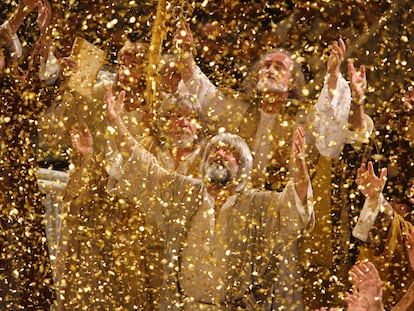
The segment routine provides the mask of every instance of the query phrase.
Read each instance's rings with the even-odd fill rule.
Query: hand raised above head
[[[353,61],[350,59],[347,60],[348,73],[350,80],[350,84],[352,92],[352,95],[354,103],[361,104],[365,97],[365,92],[367,85],[366,75],[365,68],[363,65],[360,66],[359,71],[356,71]]]
[[[119,117],[119,113],[123,110],[125,97],[126,95],[125,91],[121,91],[117,99],[113,94],[112,87],[110,86],[106,88],[105,100],[106,106],[107,104],[106,110],[106,114],[108,118],[111,123],[116,122]]]
[[[49,2],[45,0],[42,1],[37,1],[38,14],[37,21],[38,26],[39,24],[40,31],[42,34],[46,33],[47,29],[51,22],[52,16],[52,10]]]
[[[361,192],[367,198],[373,199],[377,199],[382,191],[384,187],[386,182],[387,170],[386,168],[382,168],[379,178],[374,171],[373,164],[370,160],[368,163],[368,170],[366,167],[365,162],[361,164],[360,168],[358,168],[357,173],[356,183],[358,186],[358,188]]]
[[[346,51],[346,47],[345,43],[342,38],[339,38],[339,40],[333,42],[328,60],[327,65],[327,70],[328,74],[336,76],[339,74],[340,70],[340,66],[344,58],[344,55]]]
[[[295,159],[300,161],[304,160],[305,155],[304,152],[306,142],[304,130],[302,127],[298,127],[295,131],[294,133],[292,149],[293,154]]]

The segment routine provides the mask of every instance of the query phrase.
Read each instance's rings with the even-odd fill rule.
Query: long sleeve
[[[267,210],[264,210],[264,217],[262,218],[267,225],[261,226],[264,230],[263,235],[265,239],[269,238],[275,241],[276,245],[282,246],[286,241],[297,239],[301,232],[305,229],[312,229],[314,222],[314,216],[313,193],[311,185],[309,185],[308,190],[307,200],[305,204],[302,203],[295,189],[292,179],[286,186],[282,193],[276,192],[266,192],[267,200],[271,200]]]
[[[351,98],[351,90],[346,80],[340,75],[332,98],[330,100],[327,79],[325,76],[325,82],[315,107],[316,112],[314,124],[314,129],[317,134],[315,143],[321,155],[333,158],[338,158],[344,145],[348,143],[354,144],[366,142],[373,129],[373,123],[370,117],[365,115],[365,126],[364,130],[353,132],[348,129],[348,121],[350,112]]]
[[[364,242],[368,240],[369,233],[373,226],[377,218],[378,214],[380,210],[384,210],[385,197],[381,194],[377,200],[373,200],[369,199],[365,200],[364,205],[360,213],[357,223],[352,232],[353,236]]]
[[[181,79],[179,86],[179,91],[187,92],[191,94],[195,95],[198,100],[203,108],[208,104],[207,99],[212,95],[218,92],[217,88],[208,78],[201,70],[198,66],[196,66],[193,73],[192,77],[186,82]]]
[[[208,133],[212,134],[216,134],[220,128],[224,128],[227,131],[235,133],[239,132],[239,126],[250,104],[241,96],[220,89],[211,82],[205,74],[201,71],[199,67],[196,67],[192,77],[185,84],[182,80],[179,86],[182,92],[185,88],[190,94],[194,94],[197,98],[202,108],[202,118],[204,121],[204,126]]]
[[[54,55],[52,50],[50,50],[48,54],[48,58],[46,60],[41,57],[40,62],[39,74],[39,78],[43,81],[48,85],[53,85],[56,81],[59,75],[60,69],[60,65],[58,60]]]

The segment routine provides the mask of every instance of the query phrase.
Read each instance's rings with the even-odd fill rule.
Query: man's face
[[[213,147],[210,152],[207,158],[205,165],[205,181],[210,187],[217,188],[227,187],[233,184],[236,188],[236,178],[238,174],[239,168],[239,164],[235,155],[225,144],[220,144]]]
[[[262,61],[259,69],[258,76],[258,80],[257,87],[260,93],[286,93],[289,91],[292,77],[293,60],[287,55],[281,52],[276,52],[266,56]]]
[[[162,131],[165,132],[166,141],[171,147],[184,148],[194,148],[198,140],[198,136],[197,135],[200,125],[198,116],[192,111],[190,107],[182,106],[175,111],[168,114],[165,118],[165,122],[162,126]]]
[[[165,92],[169,93],[173,93],[177,91],[179,84],[181,80],[181,75],[176,63],[172,61],[170,61],[162,67],[160,74],[160,89]]]
[[[132,55],[128,54],[124,54],[119,57],[119,61],[118,78],[117,76],[118,82],[123,88],[127,89],[129,88],[136,91],[144,91],[146,83],[145,74],[145,62],[142,58]]]

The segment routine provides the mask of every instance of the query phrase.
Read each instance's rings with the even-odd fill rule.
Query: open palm
[[[368,163],[368,169],[364,162],[361,166],[357,171],[357,177],[356,181],[358,188],[361,192],[367,198],[374,199],[378,198],[384,187],[386,182],[387,169],[385,168],[382,169],[379,178],[374,171],[373,164],[370,160]]]

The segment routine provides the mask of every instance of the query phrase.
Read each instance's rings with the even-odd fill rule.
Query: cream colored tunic
[[[123,177],[115,189],[120,195],[134,200],[138,205],[155,219],[166,232],[167,260],[166,264],[167,280],[164,286],[163,306],[179,310],[190,310],[201,309],[200,304],[207,310],[224,310],[243,305],[247,310],[259,310],[268,308],[272,299],[274,264],[282,255],[279,250],[285,245],[294,242],[309,223],[313,215],[312,191],[309,187],[307,203],[303,206],[298,198],[291,181],[282,193],[246,189],[232,197],[224,205],[216,222],[214,217],[212,200],[199,180],[172,173],[159,166],[154,157],[138,144],[129,161],[123,165]]]

